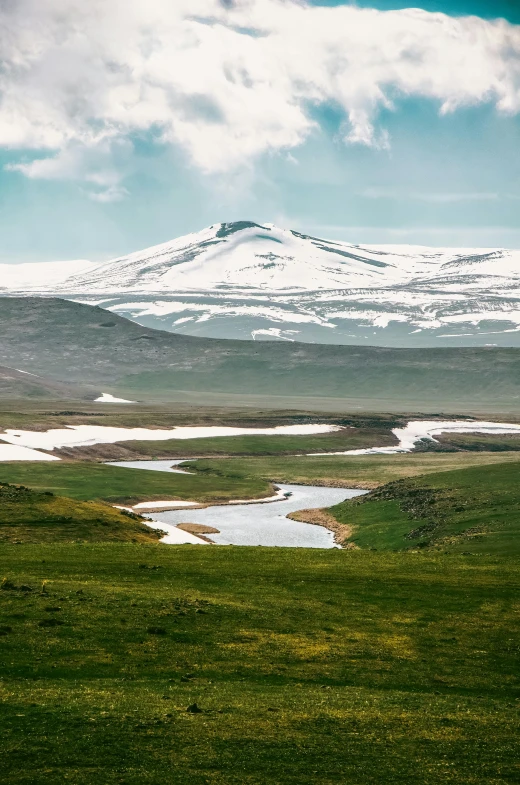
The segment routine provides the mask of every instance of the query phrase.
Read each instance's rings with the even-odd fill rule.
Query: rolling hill
[[[375,402],[394,411],[516,411],[520,401],[520,351],[513,348],[402,349],[209,339],[175,334],[144,327],[98,307],[52,298],[2,298],[0,313],[0,363],[57,383],[90,390],[91,401],[105,390],[133,400],[158,401],[178,400],[180,392],[189,401],[195,393],[202,395],[240,395],[330,398],[368,409],[375,408]]]
[[[317,238],[271,225],[244,221],[212,225],[202,231],[101,264],[82,262],[0,266],[0,293],[55,296],[95,303],[148,326],[185,334],[207,337],[314,342],[329,344],[398,346],[520,346],[520,252],[501,249],[430,248],[415,246],[362,246]]]
[[[37,376],[29,372],[3,366],[0,366],[0,398],[42,399],[72,399],[91,398],[90,390],[66,383],[49,379],[42,375]]]
[[[80,501],[62,496],[57,496],[50,492],[0,482],[0,543],[34,543],[84,541],[97,542],[109,541],[149,543],[156,543],[160,537],[159,533],[145,525],[137,516],[126,513],[101,502]]]
[[[520,469],[517,461],[448,471],[399,480],[385,485],[358,499],[351,500],[329,509],[336,520],[352,528],[351,541],[360,547],[387,550],[439,549],[453,553],[470,553],[504,555],[518,554],[520,546],[520,496],[519,487]]]

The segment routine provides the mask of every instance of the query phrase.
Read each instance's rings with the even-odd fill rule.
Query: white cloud
[[[495,192],[453,192],[413,191],[403,191],[395,188],[377,187],[368,187],[362,191],[360,195],[370,199],[409,199],[442,204],[446,203],[465,202],[495,201],[502,197],[500,194]],[[508,194],[503,198],[511,198]]]
[[[125,172],[125,160],[130,155],[132,148],[126,139],[100,140],[96,145],[90,146],[75,142],[70,142],[54,156],[36,159],[26,162],[6,164],[6,170],[20,172],[30,179],[63,180],[83,181],[87,184],[86,195],[94,201],[103,202],[119,201],[128,195],[128,190],[121,185]]]
[[[92,197],[107,200],[125,195],[111,159],[115,144],[145,131],[184,149],[192,162],[206,173],[228,172],[248,164],[264,153],[293,150],[318,128],[312,108],[333,102],[345,115],[343,138],[346,142],[387,148],[391,142],[385,129],[377,126],[380,108],[394,109],[401,96],[421,96],[437,101],[442,113],[485,102],[493,103],[499,112],[520,112],[520,28],[503,21],[486,21],[475,17],[457,18],[411,9],[387,12],[344,6],[314,7],[301,0],[43,0],[18,0],[0,4],[0,49],[4,66],[0,72],[0,145],[13,149],[47,151],[49,158],[14,166],[28,177],[62,177],[87,180],[92,170],[109,179]]]
[[[130,194],[128,190],[122,186],[113,185],[99,191],[88,191],[87,194],[91,200],[101,203],[108,203],[120,201]]]

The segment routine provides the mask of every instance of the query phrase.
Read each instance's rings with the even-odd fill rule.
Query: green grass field
[[[26,485],[36,490],[43,490],[81,500],[93,500],[100,499],[115,503],[136,503],[143,500],[163,500],[176,499],[206,502],[219,502],[237,498],[261,498],[272,494],[271,484],[262,479],[241,476],[195,475],[166,473],[89,463],[70,463],[8,462],[0,464],[0,482]]]
[[[438,439],[442,444],[462,450],[503,452],[520,450],[520,435],[468,434],[447,434]]]
[[[348,487],[372,487],[405,477],[474,466],[520,461],[520,453],[416,453],[408,454],[349,456],[245,457],[238,459],[202,459],[187,465],[190,470],[205,475],[239,475],[263,479],[275,482],[334,485]]]
[[[106,404],[83,400],[57,401],[21,401],[17,399],[9,401],[0,400],[0,428],[40,429],[44,430],[71,425],[85,424],[133,427],[168,428],[185,425],[223,425],[243,427],[268,427],[315,422],[335,422],[360,428],[377,428],[388,429],[399,426],[405,418],[401,416],[378,414],[340,414],[340,410],[326,414],[319,411],[281,407],[276,410],[242,404],[232,405],[203,405],[195,403],[170,403],[161,405],[143,404]]]
[[[111,444],[69,449],[63,452],[68,456],[75,459],[90,458],[110,460],[117,459],[135,459],[210,456],[247,456],[264,455],[269,456],[303,454],[311,452],[329,452],[379,446],[394,445],[398,442],[389,429],[364,427],[366,428],[348,428],[344,430],[327,434],[293,436],[287,435],[250,435],[227,437],[214,437],[183,440],[175,439],[164,441],[126,441]]]
[[[518,463],[507,463],[439,473],[399,481],[383,486],[369,495],[358,500],[345,502],[328,510],[337,520],[353,528],[351,541],[362,548],[393,549],[438,548],[452,552],[491,553],[510,555],[520,553],[520,467]]]
[[[249,548],[204,548],[105,544],[85,545],[0,546],[3,573],[14,586],[26,585],[34,591],[0,590],[2,779],[10,785],[76,785],[149,784],[284,785],[403,783],[426,785],[437,783],[504,785],[518,779],[519,681],[518,561],[507,558]],[[185,711],[194,702],[202,711],[198,715]]]
[[[204,503],[221,502],[237,498],[260,498],[270,495],[273,482],[334,485],[349,487],[374,487],[395,479],[470,466],[520,461],[520,453],[425,453],[405,455],[337,456],[311,457],[303,456],[203,459],[186,465],[193,474],[172,474],[111,466],[89,462],[24,462],[0,463],[0,482],[25,485],[39,491],[50,491],[58,495],[84,501],[101,499],[112,503],[136,503],[140,501],[176,499],[199,501]]]

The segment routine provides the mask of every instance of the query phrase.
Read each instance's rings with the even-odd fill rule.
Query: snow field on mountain
[[[51,286],[58,285],[72,275],[96,268],[97,264],[84,260],[42,263],[0,264],[0,291],[39,290],[46,290]]]
[[[516,345],[520,339],[510,335],[520,331],[520,251],[476,248],[430,248],[418,246],[363,246],[317,238],[271,225],[242,222],[214,225],[195,233],[99,265],[81,262],[32,265],[0,265],[0,291],[7,293],[52,295],[97,305],[153,327],[208,337],[305,340],[326,343],[371,343],[383,345],[415,345],[428,339],[432,345],[452,345],[468,336],[479,344],[488,344],[487,334],[502,334],[505,345]]]

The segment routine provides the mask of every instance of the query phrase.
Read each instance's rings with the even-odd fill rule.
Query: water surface
[[[164,472],[183,474],[190,474],[186,470],[173,468],[189,459],[176,459],[174,460],[147,460],[127,461],[115,462],[111,461],[107,465],[117,466],[127,468],[141,469]]]
[[[330,548],[336,547],[334,541],[332,532],[320,526],[293,521],[286,518],[287,513],[303,509],[328,507],[364,493],[353,489],[279,484],[281,490],[293,494],[288,500],[264,503],[228,506],[224,505],[192,510],[179,510],[146,514],[155,521],[158,528],[168,531],[176,527],[180,523],[201,523],[217,528],[221,534],[212,534],[211,538],[216,544],[227,545],[254,545],[287,547]]]

